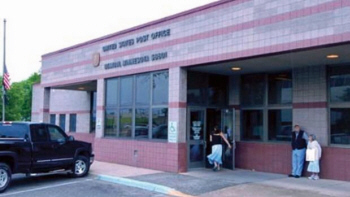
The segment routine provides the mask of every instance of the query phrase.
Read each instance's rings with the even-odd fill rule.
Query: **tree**
[[[40,81],[40,74],[36,73],[33,73],[28,79],[18,82],[12,83],[11,88],[11,89],[7,91],[7,97],[8,101],[5,107],[5,113],[6,120],[13,121],[27,121],[31,119],[31,114],[32,92],[32,88],[33,84],[41,82]],[[2,102],[0,102],[0,106],[2,110]],[[2,117],[2,112],[0,115],[1,119]],[[2,90],[1,92],[1,97],[2,95]],[[1,80],[2,82],[2,77]]]

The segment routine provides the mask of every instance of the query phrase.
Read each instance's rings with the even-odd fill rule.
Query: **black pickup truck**
[[[44,123],[20,122],[0,122],[0,193],[5,191],[9,184],[10,183],[12,174],[19,173],[24,173],[28,175],[32,173],[45,173],[60,170],[66,170],[74,177],[82,177],[87,175],[94,158],[91,143],[88,143],[74,140],[73,136],[67,136],[65,132],[58,126]]]

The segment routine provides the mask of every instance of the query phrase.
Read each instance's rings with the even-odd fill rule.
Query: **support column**
[[[177,127],[176,131],[172,130],[171,125],[169,125],[168,136],[168,152],[166,160],[172,162],[172,169],[169,171],[183,172],[187,172],[187,154],[186,131],[187,91],[187,71],[184,69],[178,67],[169,69],[169,124],[173,123]]]
[[[181,68],[177,67],[178,68],[173,68],[169,69],[169,122],[177,122],[177,138],[175,143],[186,143],[186,115],[187,115],[186,111],[187,103],[187,71]],[[169,128],[169,132],[171,132],[170,130]]]
[[[293,69],[293,125],[298,124],[304,130],[309,134],[316,134],[318,142],[323,146],[328,146],[328,128],[327,95],[327,81],[326,66],[313,66],[311,67],[307,67],[297,68]]]
[[[102,138],[104,135],[104,125],[105,107],[105,83],[104,79],[98,79],[97,82],[97,99],[96,118],[96,126],[95,137],[98,138]]]
[[[47,88],[37,87],[36,92],[39,102],[39,107],[38,105],[39,110],[38,114],[37,121],[42,122],[49,123],[49,119],[50,115],[49,116],[50,102],[50,92],[51,92],[50,88]]]

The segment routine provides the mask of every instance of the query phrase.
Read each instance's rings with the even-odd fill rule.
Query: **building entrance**
[[[232,109],[200,108],[202,107],[189,107],[188,110],[187,131],[188,153],[188,162],[189,168],[207,167],[207,168],[211,167],[207,160],[206,156],[210,154],[211,152],[210,135],[216,125],[220,127],[220,128],[231,143],[233,143],[234,137],[234,114]],[[229,154],[225,154],[227,146],[223,141],[223,155],[222,159],[224,168],[234,169],[234,149],[230,149]]]

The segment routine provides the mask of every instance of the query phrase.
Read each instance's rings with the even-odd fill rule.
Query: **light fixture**
[[[335,54],[331,54],[327,55],[327,58],[330,59],[335,59],[339,57],[339,55]]]
[[[79,90],[84,90],[86,88],[82,87],[78,87]]]
[[[236,71],[238,71],[242,69],[239,67],[232,67],[231,70]]]

